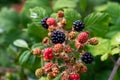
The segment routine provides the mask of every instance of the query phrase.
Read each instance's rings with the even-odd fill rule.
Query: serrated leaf
[[[99,44],[95,46],[89,45],[88,45],[86,49],[87,49],[88,52],[90,52],[95,56],[100,55],[104,55],[105,53],[109,53],[111,49],[111,45],[110,40],[101,38],[98,38],[99,42]]]
[[[108,56],[108,53],[105,53],[105,54],[101,56],[101,61],[103,61],[107,60]]]
[[[11,9],[6,8],[2,8],[2,10],[0,12],[0,29],[2,29],[2,32],[8,32],[12,29],[16,27],[19,23],[19,17],[17,12]]]
[[[50,11],[50,2],[47,0],[33,0],[35,1],[31,0],[27,0],[25,3],[22,13],[29,17],[28,15],[30,14],[29,10],[30,8],[41,7],[45,9],[47,9],[47,11]]]
[[[27,42],[21,39],[17,39],[19,40],[15,40],[13,43],[15,46],[24,48],[28,48],[28,46]]]
[[[118,25],[120,25],[120,4],[118,3],[113,2],[109,2],[108,4],[107,11],[109,14],[111,18],[113,24]],[[112,10],[111,11],[111,9],[112,9]]]
[[[46,36],[47,36],[48,31],[44,28],[41,26],[37,26],[33,23],[29,24],[28,25],[28,33],[30,36],[31,37],[32,37],[37,40],[40,41],[41,40]]]
[[[30,17],[32,18],[33,22],[38,22],[39,25],[41,25],[40,22],[42,19],[49,16],[48,13],[44,8],[40,7],[34,7],[36,8],[31,8],[30,11]]]
[[[65,27],[65,29],[72,29],[73,23],[74,21],[79,20],[81,19],[81,15],[76,11],[72,9],[65,9],[64,11],[64,15],[67,23]]]
[[[105,11],[107,9],[108,5],[104,4],[105,5],[102,5],[95,7],[95,10],[101,12],[101,11]]]
[[[26,51],[25,51],[20,55],[19,60],[20,64],[25,64],[28,60],[30,56],[31,52],[28,50]]]
[[[92,35],[96,36],[100,36],[101,37],[106,36],[104,35],[108,32],[109,28],[108,25],[110,21],[110,18],[108,14],[106,13],[95,12],[90,14],[86,17],[85,16],[84,22],[86,26],[86,30],[87,28],[91,33]],[[101,34],[101,32],[102,32],[102,33]]]
[[[57,0],[53,7],[54,10],[56,11],[60,9],[67,8],[74,8],[78,5],[77,4],[75,1],[67,0]]]
[[[95,12],[90,14],[86,17],[85,17],[84,21],[87,28],[88,27],[91,25],[99,24],[100,25],[106,25],[107,26],[109,24],[110,18],[108,14],[107,13]]]
[[[120,43],[120,32],[119,32],[113,36],[111,40],[111,44],[117,46],[115,45],[119,45]]]
[[[112,52],[111,50],[110,54],[115,55],[115,54],[119,54],[120,50],[117,46],[116,48],[112,49]]]

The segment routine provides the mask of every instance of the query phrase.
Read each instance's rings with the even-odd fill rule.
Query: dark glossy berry
[[[82,21],[78,20],[73,23],[73,27],[75,31],[82,31],[84,29],[84,25]]]
[[[52,43],[56,44],[59,43],[63,43],[65,40],[65,34],[62,32],[57,30],[57,31],[52,32],[51,37]]]
[[[92,63],[93,59],[93,57],[91,53],[87,52],[86,53],[82,55],[81,59],[84,63],[88,64]]]
[[[48,18],[46,18],[48,17],[44,18],[41,20],[41,24],[44,28],[48,29],[48,26],[46,22]]]

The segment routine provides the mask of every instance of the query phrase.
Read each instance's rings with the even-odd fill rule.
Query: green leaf
[[[120,50],[117,46],[116,48],[112,49],[110,53],[110,54],[115,55],[115,54],[119,54]]]
[[[36,40],[40,41],[41,40],[46,36],[47,36],[48,31],[44,28],[41,26],[36,26],[36,24],[32,23],[30,24],[28,24],[28,32],[29,36],[34,38]]]
[[[76,11],[72,9],[65,9],[64,12],[65,18],[67,23],[65,27],[65,29],[72,29],[73,22],[77,20],[80,20],[81,19],[81,15]]]
[[[13,43],[15,46],[24,48],[28,48],[28,46],[27,42],[21,39],[17,39],[19,40],[15,40]]]
[[[67,8],[75,8],[77,4],[77,2],[69,0],[57,0],[53,7],[54,10],[56,11],[60,9]]]
[[[20,55],[19,60],[20,64],[25,64],[28,60],[31,54],[31,51],[27,50],[28,51],[25,51]]]
[[[4,33],[5,32],[9,32],[9,31],[17,26],[18,26],[19,22],[19,16],[17,12],[11,9],[6,8],[2,8],[2,10],[0,12],[0,29],[2,29]]]
[[[105,5],[102,5],[95,7],[95,10],[101,12],[101,11],[105,11],[107,9],[108,5],[104,4]]]
[[[111,44],[117,46],[115,45],[119,45],[120,43],[120,32],[119,32],[113,36],[111,40]]]
[[[107,60],[108,56],[109,56],[108,53],[105,53],[105,54],[101,56],[101,61],[103,61]]]
[[[23,66],[32,70],[34,70],[39,67],[40,67],[41,63],[40,65],[40,59],[37,57],[33,55],[32,55],[30,50],[28,50],[24,51],[20,56],[19,59],[19,63],[23,65],[21,66]]]
[[[60,80],[60,79],[62,75],[62,73],[60,73],[57,77],[52,80]]]
[[[98,38],[99,42],[99,44],[95,46],[89,45],[86,46],[87,48],[86,47],[87,51],[91,52],[94,56],[100,55],[104,55],[105,53],[109,53],[111,49],[111,45],[110,40],[101,38]]]
[[[95,12],[90,14],[86,17],[85,17],[84,21],[87,28],[88,27],[91,25],[97,24],[102,25],[100,24],[108,26],[107,25],[109,24],[110,18],[108,14],[107,13]]]
[[[108,12],[110,16],[112,21],[111,22],[116,25],[120,25],[120,4],[118,3],[113,2],[109,2],[108,4],[107,11]],[[112,10],[111,11],[111,9],[112,9]]]
[[[31,0],[27,0],[25,3],[22,13],[29,17],[28,15],[30,14],[29,10],[30,8],[41,7],[48,10],[49,12],[50,10],[50,1],[46,0],[33,0],[35,1]]]
[[[33,45],[32,46],[31,48],[33,49],[38,48],[42,49],[47,48],[41,43],[37,43]]]
[[[87,30],[88,29],[90,31],[93,36],[101,36],[101,37],[105,36],[105,35],[108,31],[109,29],[108,24],[109,26],[110,19],[109,15],[106,13],[95,12],[90,14],[86,17],[85,16],[84,22]],[[102,32],[102,33],[101,34],[101,32]]]
[[[49,12],[43,8],[39,7],[34,7],[36,8],[31,8],[30,11],[30,17],[32,18],[33,22],[38,22],[39,25],[41,25],[40,22],[42,19],[49,16]]]

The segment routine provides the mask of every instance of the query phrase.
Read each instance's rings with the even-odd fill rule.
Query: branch
[[[113,80],[114,77],[117,71],[119,66],[120,66],[120,56],[114,65],[114,67],[110,75],[108,80]]]
[[[19,72],[17,71],[19,70],[10,68],[0,67],[0,72],[14,72],[12,73]]]

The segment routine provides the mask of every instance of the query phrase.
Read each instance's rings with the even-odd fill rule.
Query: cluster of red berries
[[[63,66],[65,69],[62,73],[61,79],[59,80],[80,80],[80,74],[85,73],[87,70],[87,66],[86,68],[85,64],[89,64],[92,63],[93,59],[93,57],[91,53],[89,52],[83,51],[83,48],[87,45],[97,45],[98,43],[98,42],[97,38],[89,38],[89,34],[90,34],[88,31],[84,32],[81,31],[85,28],[83,27],[85,27],[83,22],[79,20],[74,21],[73,24],[71,32],[70,30],[68,31],[64,29],[65,25],[66,25],[66,21],[64,17],[64,12],[59,10],[57,14],[58,22],[53,18],[43,18],[41,21],[41,25],[46,29],[49,31],[48,36],[43,39],[42,43],[44,46],[51,45],[53,46],[47,48],[43,50],[39,49],[41,48],[36,48],[33,50],[33,54],[40,57],[44,59],[45,62],[48,62],[41,68],[37,69],[35,73],[37,77],[45,76],[45,75],[49,76],[50,79],[57,77],[60,72],[60,70]],[[72,48],[73,47],[69,45],[69,42],[73,42],[76,49]],[[74,56],[74,55],[78,54],[79,54],[79,59],[75,57]],[[61,60],[63,61],[60,63],[58,63],[60,59]],[[79,31],[80,33],[77,36],[77,34]],[[73,56],[71,56],[69,55],[73,55]]]

